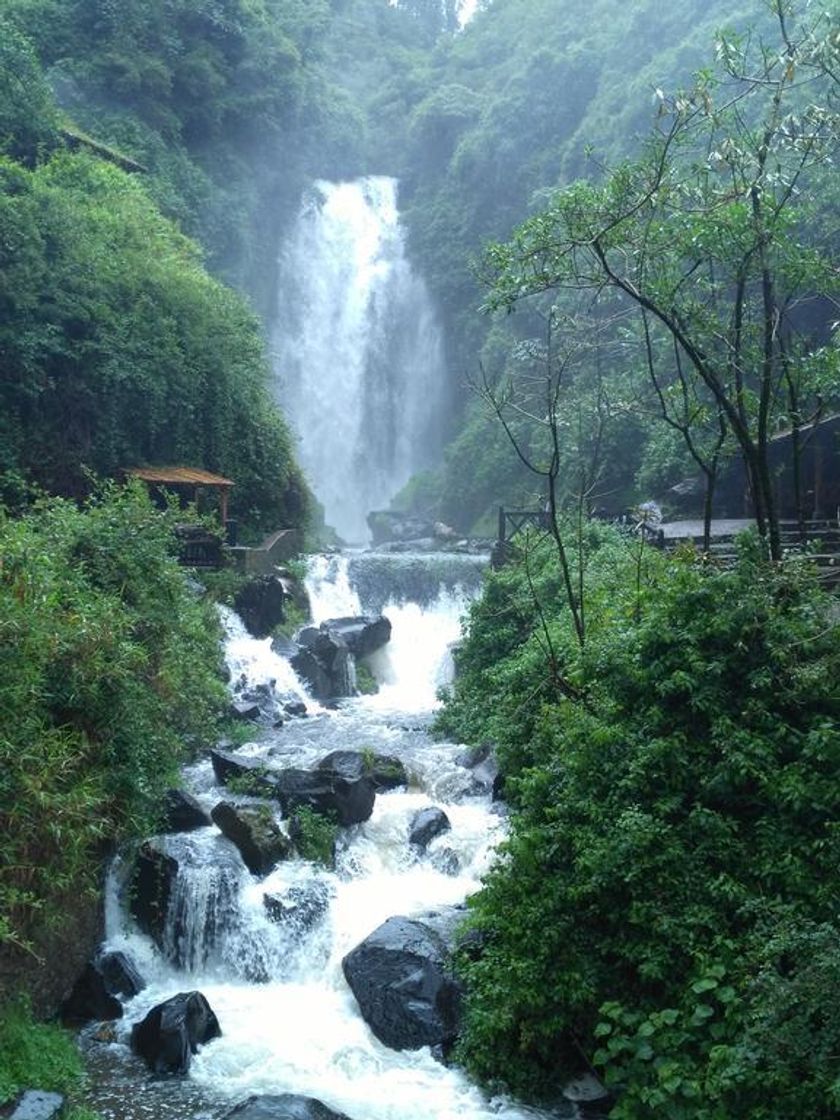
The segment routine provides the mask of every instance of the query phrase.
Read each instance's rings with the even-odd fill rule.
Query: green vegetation
[[[566,1075],[590,1063],[620,1095],[613,1116],[633,1120],[656,1114],[693,1120],[835,1115],[838,1104],[835,1061],[840,1019],[828,993],[840,967],[836,929],[837,795],[840,642],[832,601],[818,590],[806,563],[769,566],[755,541],[745,543],[734,570],[711,569],[690,552],[672,559],[593,527],[582,551],[587,628],[583,645],[575,633],[552,546],[534,546],[526,559],[490,577],[483,600],[472,609],[467,641],[458,654],[459,677],[440,722],[443,731],[471,742],[495,740],[514,811],[510,837],[481,891],[471,900],[472,922],[482,933],[480,955],[462,963],[469,994],[462,1058],[480,1078],[530,1096],[551,1096]]]
[[[252,127],[264,128],[284,73],[275,54],[282,33],[265,33],[265,14],[215,19],[184,2],[164,16],[155,3],[122,4],[118,18],[110,5],[54,4],[45,0],[16,0],[5,7],[0,27],[0,346],[5,374],[0,392],[0,500],[13,507],[26,503],[33,485],[50,492],[79,498],[90,490],[90,474],[113,477],[123,466],[185,462],[222,473],[234,479],[231,512],[251,534],[282,525],[303,528],[309,516],[309,494],[294,461],[290,436],[268,390],[268,368],[260,326],[241,298],[206,273],[200,249],[170,219],[175,218],[212,248],[212,235],[191,219],[207,215],[207,200],[183,188],[178,205],[171,176],[165,189],[153,153],[134,143],[126,122],[156,121],[158,158],[178,161],[185,132],[204,146],[247,119]],[[256,51],[275,77],[266,105],[249,72]],[[99,128],[105,91],[123,128]],[[72,123],[57,109],[54,90],[74,115]],[[151,169],[149,174],[129,174],[138,164]],[[214,34],[229,46],[212,45]],[[171,115],[176,102],[184,119]],[[294,64],[294,49],[282,48]]]
[[[295,809],[292,819],[292,838],[299,855],[303,859],[318,863],[328,868],[333,868],[335,861],[335,846],[338,833],[338,825],[322,814],[304,806]]]
[[[61,499],[42,500],[23,518],[0,517],[0,707],[5,715],[0,733],[0,818],[4,843],[0,852],[0,941],[8,950],[37,955],[40,936],[62,921],[60,899],[67,892],[93,891],[98,881],[101,853],[114,843],[142,835],[155,822],[164,789],[177,782],[178,767],[194,748],[211,741],[226,694],[219,675],[219,624],[210,605],[194,598],[174,557],[173,513],[155,511],[141,488],[106,489],[81,510]]]
[[[375,695],[379,690],[379,685],[371,669],[363,662],[356,662],[356,688],[358,693],[364,695]]]
[[[824,343],[834,330],[828,318],[799,322],[795,314],[808,301],[833,300],[838,288],[833,257],[808,234],[808,221],[826,200],[817,200],[813,187],[838,147],[833,81],[817,48],[830,27],[824,14],[800,27],[779,7],[779,29],[774,39],[717,38],[718,68],[701,72],[692,86],[669,97],[660,90],[656,124],[639,159],[622,163],[599,183],[579,182],[556,193],[547,208],[518,228],[509,245],[490,247],[485,264],[492,281],[488,305],[511,310],[528,294],[549,293],[565,307],[572,293],[587,300],[592,319],[614,317],[611,333],[630,347],[637,326],[640,366],[643,361],[661,420],[682,436],[694,467],[705,475],[707,515],[710,519],[719,465],[728,445],[739,452],[758,528],[774,560],[781,557],[776,474],[781,470],[779,447],[771,462],[773,432],[792,428],[784,469],[793,476],[797,516],[805,517],[799,453],[807,421],[837,408],[840,351]]]
[[[46,1091],[59,1092],[69,1097],[71,1104],[64,1112],[68,1120],[95,1120],[95,1115],[82,1106],[72,1103],[73,1099],[83,1082],[84,1073],[80,1054],[70,1033],[54,1025],[33,1022],[29,1009],[25,1002],[18,1001],[5,1007],[0,1013],[0,1106],[13,1099],[23,1089],[37,1086]]]
[[[0,226],[8,232],[0,249],[3,279],[0,294],[4,314],[0,337],[6,372],[1,392],[0,457],[6,500],[17,496],[23,479],[53,492],[79,496],[89,488],[88,471],[110,476],[123,467],[145,462],[198,464],[234,478],[231,512],[253,529],[302,524],[306,516],[308,493],[292,459],[290,438],[268,395],[265,359],[257,324],[239,298],[203,271],[196,248],[159,215],[137,180],[88,156],[63,154],[31,172],[9,161],[0,163]]]

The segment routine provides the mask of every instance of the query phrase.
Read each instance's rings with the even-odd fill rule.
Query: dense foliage
[[[7,17],[28,35],[72,124],[130,156],[146,169],[148,189],[162,209],[209,250],[212,267],[242,285],[251,271],[255,254],[263,265],[264,246],[256,223],[264,220],[261,205],[273,195],[274,206],[288,204],[302,185],[300,144],[311,126],[329,134],[329,114],[315,119],[327,97],[316,97],[317,78],[309,74],[308,58],[323,35],[330,5],[325,1],[247,0],[175,0],[126,0],[118,5],[105,0],[6,0]]]
[[[102,493],[83,510],[64,500],[43,501],[22,518],[0,517],[0,738],[0,831],[0,940],[8,951],[37,951],[40,935],[62,918],[55,902],[68,890],[78,894],[97,885],[100,854],[112,843],[139,835],[154,823],[163,790],[176,781],[179,762],[212,734],[225,693],[219,673],[220,641],[218,622],[210,606],[196,599],[174,557],[173,514],[156,511],[141,489],[129,488]]]
[[[590,1062],[620,1095],[613,1115],[634,1120],[654,1114],[706,1120],[836,1114],[836,1057],[840,1020],[830,994],[838,976],[836,900],[840,647],[833,602],[817,590],[806,567],[770,568],[749,545],[733,570],[708,569],[689,554],[670,561],[637,544],[611,541],[593,528],[586,552],[587,641],[583,647],[574,639],[551,551],[492,576],[482,602],[473,608],[455,692],[440,721],[448,734],[497,741],[514,811],[510,839],[471,907],[482,947],[463,967],[469,994],[463,1057],[480,1076],[528,1095],[551,1094],[568,1073]]]
[[[9,161],[0,164],[0,304],[3,310],[0,345],[5,373],[0,388],[0,463],[8,499],[25,479],[54,493],[83,494],[89,470],[107,476],[135,463],[188,463],[219,471],[234,479],[233,509],[256,529],[303,522],[306,511],[306,489],[293,461],[287,428],[269,399],[263,347],[257,325],[238,297],[204,272],[197,250],[156,209],[136,179],[89,156],[61,154],[31,172]]]
[[[754,490],[767,504],[770,487],[760,445],[767,434],[830,411],[824,375],[800,360],[828,339],[832,314],[816,297],[836,285],[836,238],[828,230],[838,199],[825,171],[836,143],[836,11],[783,5],[788,45],[773,27],[772,4],[675,5],[665,14],[656,5],[559,4],[554,0],[506,0],[488,5],[461,35],[439,46],[432,63],[433,83],[412,112],[410,141],[400,167],[412,248],[446,310],[453,363],[462,382],[476,382],[481,369],[496,385],[506,382],[518,345],[543,333],[532,308],[520,306],[524,295],[551,288],[556,299],[575,286],[594,299],[614,278],[589,266],[601,230],[609,264],[625,261],[627,287],[707,331],[697,343],[705,358],[726,358],[719,371],[717,401],[738,395],[746,420],[733,415],[732,438],[718,446],[719,426],[713,390],[697,374],[682,397],[671,340],[656,334],[651,343],[662,395],[649,383],[642,324],[618,324],[614,337],[627,345],[619,372],[636,376],[635,392],[612,392],[611,440],[626,462],[623,486],[607,476],[601,489],[615,512],[627,501],[628,485],[654,486],[657,497],[689,477],[719,472],[736,449],[746,457]],[[468,404],[441,471],[402,497],[405,505],[429,507],[466,529],[500,500],[515,506],[527,490],[513,460],[504,468],[503,440],[480,407]],[[479,281],[505,289],[493,306],[517,307],[518,316],[484,324],[473,313],[481,298]],[[761,328],[783,319],[773,338],[776,355],[763,365]],[[472,267],[484,242],[513,234],[510,243]],[[692,420],[700,464],[678,431],[686,415]],[[788,384],[781,366],[793,363],[797,374]],[[529,209],[535,216],[512,232]]]
[[[59,1092],[72,1098],[83,1084],[83,1069],[81,1055],[70,1033],[53,1024],[34,1023],[26,1002],[20,1001],[7,1006],[0,1011],[0,1106],[14,1100],[19,1092],[35,1085],[47,1092]],[[62,1111],[67,1120],[96,1120],[95,1114],[83,1106],[71,1105]]]

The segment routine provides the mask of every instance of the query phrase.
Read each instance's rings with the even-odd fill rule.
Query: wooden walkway
[[[820,569],[822,581],[828,586],[840,585],[840,518],[808,520],[802,525],[792,519],[780,522],[781,543],[785,553],[807,555]],[[498,536],[491,561],[494,567],[501,567],[509,557],[513,538],[525,529],[547,534],[550,528],[548,512],[535,510],[507,510],[500,506],[498,518]],[[655,530],[647,531],[646,536],[652,545],[670,550],[682,545],[691,545],[702,551],[704,540],[704,528],[702,519],[665,522]],[[735,556],[735,537],[754,526],[754,521],[747,519],[717,519],[712,521],[709,557],[724,564],[731,562]],[[618,522],[630,530],[638,530],[638,523],[628,516]]]

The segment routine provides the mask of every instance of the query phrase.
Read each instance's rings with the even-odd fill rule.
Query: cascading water
[[[411,778],[408,787],[377,794],[372,818],[341,833],[334,871],[296,859],[282,862],[262,880],[247,872],[234,846],[213,827],[164,839],[183,866],[169,908],[161,949],[136,932],[116,901],[120,872],[114,872],[107,910],[109,947],[131,951],[150,985],[129,1003],[115,1042],[88,1042],[95,1083],[89,1101],[108,1120],[216,1120],[249,1094],[290,1092],[317,1098],[355,1120],[516,1120],[543,1115],[504,1099],[490,1100],[459,1071],[437,1063],[429,1049],[395,1051],[379,1043],[364,1022],[342,973],[341,959],[386,919],[459,903],[478,886],[505,826],[458,757],[460,747],[431,741],[426,728],[462,612],[480,580],[480,563],[471,557],[381,557],[316,557],[307,584],[316,621],[382,605],[393,626],[391,641],[381,653],[375,671],[385,683],[377,696],[346,700],[338,711],[325,711],[308,699],[309,715],[264,732],[238,752],[272,766],[310,766],[334,749],[366,749],[399,757]],[[218,1015],[223,1034],[198,1052],[185,1081],[155,1081],[129,1053],[126,1043],[130,1029],[153,1005],[187,989],[200,989]],[[275,688],[281,697],[306,695],[285,661],[264,643],[246,637],[236,616],[225,613],[234,686],[243,675],[251,687]],[[444,809],[453,826],[419,855],[407,841],[411,817],[432,803]],[[217,785],[210,763],[202,760],[185,770],[185,782],[208,809],[234,793]],[[267,913],[266,894],[278,901],[285,919],[279,924]],[[551,1116],[576,1116],[573,1105]]]
[[[444,366],[441,334],[426,286],[409,265],[397,208],[397,181],[383,177],[370,177],[351,182],[317,182],[305,198],[297,223],[280,261],[280,297],[271,337],[278,396],[300,439],[299,458],[324,509],[326,520],[347,542],[362,543],[370,539],[365,517],[371,509],[383,508],[412,475],[432,462],[440,447],[440,422],[443,405]]]

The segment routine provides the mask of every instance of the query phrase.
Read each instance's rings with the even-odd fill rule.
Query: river
[[[310,714],[258,732],[239,752],[275,766],[310,766],[334,749],[371,749],[401,758],[410,776],[410,786],[378,795],[369,821],[341,831],[335,870],[298,860],[283,862],[260,882],[246,870],[236,849],[213,826],[170,838],[182,865],[168,920],[173,933],[163,953],[134,928],[125,907],[124,869],[117,862],[110,877],[107,907],[107,947],[131,953],[149,985],[128,1004],[113,1039],[98,1040],[89,1031],[85,1041],[92,1078],[87,1102],[108,1120],[216,1120],[250,1094],[290,1092],[316,1097],[354,1120],[515,1120],[544,1115],[502,1098],[490,1099],[460,1072],[435,1060],[428,1048],[395,1052],[380,1043],[364,1023],[342,973],[341,959],[385,919],[460,903],[478,887],[506,825],[487,795],[476,794],[472,774],[456,761],[463,747],[434,741],[428,733],[438,689],[451,675],[450,644],[458,638],[460,617],[479,587],[482,562],[473,557],[360,556],[312,558],[308,583],[314,621],[379,609],[392,621],[392,639],[373,662],[380,689],[377,695],[355,697],[331,712],[313,702],[285,659],[272,652],[269,641],[251,639],[236,616],[226,611],[226,654],[233,682],[270,685],[279,696],[303,699]],[[186,1079],[154,1079],[128,1050],[129,1029],[153,1006],[180,991],[195,989],[205,994],[221,1023],[222,1036],[199,1050]],[[264,892],[285,896],[315,884],[329,902],[321,920],[307,930],[269,922],[263,902]],[[453,826],[418,857],[407,842],[410,821],[418,808],[441,806]],[[209,759],[202,758],[184,771],[184,783],[208,809],[231,794],[217,785]]]

